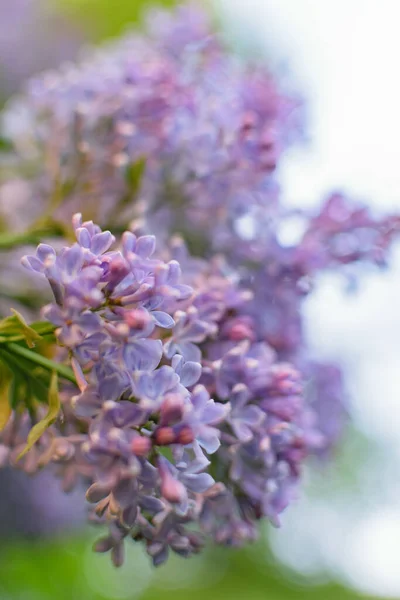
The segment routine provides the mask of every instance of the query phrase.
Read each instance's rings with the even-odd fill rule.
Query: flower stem
[[[24,232],[16,233],[0,233],[0,251],[8,250],[19,246],[28,245],[35,245],[43,241],[43,238],[50,237],[60,237],[64,232],[56,225],[53,226],[45,227],[38,229],[29,230]]]

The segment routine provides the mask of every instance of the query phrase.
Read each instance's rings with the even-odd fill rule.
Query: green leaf
[[[137,161],[131,164],[127,167],[126,174],[126,180],[129,186],[130,191],[133,193],[137,193],[138,189],[139,189],[146,164],[144,156]]]
[[[8,353],[28,361],[32,363],[37,367],[41,367],[50,372],[57,372],[60,376],[76,385],[75,376],[71,368],[62,364],[49,359],[45,356],[36,352],[35,350],[31,350],[15,343],[9,343],[4,345],[4,352]],[[29,369],[32,370],[32,365]]]
[[[140,158],[139,160],[131,164],[127,167],[125,175],[126,181],[128,188],[128,193],[121,199],[119,203],[119,207],[123,207],[127,204],[136,196],[139,191],[146,166],[146,162],[145,158]]]
[[[11,311],[14,315],[14,316],[17,321],[19,326],[25,337],[24,338],[29,348],[33,348],[37,340],[38,342],[41,338],[40,334],[27,324],[23,316],[19,312],[12,308]]]
[[[170,448],[166,446],[158,446],[157,449],[159,454],[160,454],[166,458],[171,462],[173,462],[173,456],[172,452]]]
[[[0,137],[0,151],[1,153],[5,152],[9,153],[8,152],[12,151],[14,147],[13,146],[12,141],[4,137]]]
[[[53,372],[51,377],[48,398],[48,411],[45,417],[33,427],[29,433],[27,440],[27,445],[18,457],[18,460],[24,456],[40,438],[43,434],[55,421],[60,411],[60,400],[58,390],[58,377],[56,372]]]
[[[6,425],[11,415],[12,411],[10,400],[10,393],[12,386],[12,379],[11,375],[3,364],[1,364],[0,381],[0,431],[2,431]]]
[[[29,348],[33,348],[37,342],[41,340],[41,335],[34,328],[29,326],[21,314],[14,309],[10,309],[14,314],[11,316],[4,319],[0,322],[0,341],[25,341]]]

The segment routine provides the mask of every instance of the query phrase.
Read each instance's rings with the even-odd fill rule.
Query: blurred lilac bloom
[[[316,285],[319,272],[336,269],[348,275],[361,261],[383,267],[400,227],[398,215],[374,216],[365,207],[334,193],[316,211],[296,211],[302,227],[295,244],[283,244],[281,233],[294,214],[283,203],[275,170],[285,149],[303,135],[298,99],[259,63],[249,65],[229,53],[201,8],[190,4],[171,13],[153,13],[147,33],[128,36],[80,62],[31,81],[23,97],[11,103],[4,116],[4,132],[16,149],[10,164],[17,180],[29,171],[29,202],[46,215],[54,197],[54,176],[48,155],[58,164],[57,185],[64,193],[52,217],[58,221],[83,204],[105,228],[111,223],[117,232],[129,225],[118,241],[110,232],[76,214],[73,222],[77,243],[57,251],[45,243],[22,261],[31,272],[46,276],[55,299],[42,313],[57,327],[56,335],[73,367],[79,388],[63,385],[63,423],[54,423],[20,465],[29,473],[55,462],[66,490],[81,479],[90,484],[87,497],[92,506],[90,520],[108,527],[108,534],[96,544],[97,551],[110,552],[115,565],[122,564],[124,543],[128,537],[143,543],[156,566],[166,560],[170,550],[187,557],[201,550],[204,532],[217,543],[237,546],[256,538],[258,521],[264,518],[278,526],[281,513],[297,495],[306,458],[312,455],[327,457],[340,436],[346,415],[340,370],[312,361],[304,332],[302,305]],[[14,413],[1,436],[4,463],[13,462],[29,433],[30,416],[25,414],[16,428]]]

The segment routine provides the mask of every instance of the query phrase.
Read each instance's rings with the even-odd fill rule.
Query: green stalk
[[[13,354],[18,355],[52,372],[56,372],[63,378],[77,385],[73,371],[68,367],[59,363],[57,363],[41,355],[34,352],[29,349],[14,343],[9,343],[4,347],[7,349]]]
[[[43,238],[50,237],[59,237],[63,235],[63,233],[58,225],[46,227],[40,229],[34,229],[19,233],[0,233],[0,251],[8,250],[19,246],[28,245],[36,245],[43,241]]]

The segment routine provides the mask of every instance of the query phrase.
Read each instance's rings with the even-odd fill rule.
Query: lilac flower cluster
[[[58,208],[60,219],[82,205],[96,220],[106,224],[111,220],[120,226],[133,217],[151,219],[153,231],[156,223],[168,221],[173,228],[174,208],[179,208],[185,225],[201,231],[209,218],[213,218],[215,230],[221,237],[230,221],[230,210],[240,211],[247,202],[242,192],[259,185],[266,197],[262,204],[269,203],[277,190],[270,176],[284,147],[299,134],[299,118],[295,110],[299,102],[280,92],[273,76],[263,67],[245,64],[228,52],[213,31],[203,9],[190,5],[178,8],[175,14],[150,12],[148,36],[134,34],[98,51],[77,65],[67,64],[57,72],[49,72],[29,82],[26,95],[12,102],[5,115],[4,134],[11,138],[17,157],[17,173],[29,166],[31,199],[38,215],[48,208]],[[138,161],[146,162],[140,184],[137,189],[134,172]]]
[[[164,562],[170,549],[184,557],[200,550],[205,536],[225,545],[239,545],[256,537],[258,520],[268,518],[273,524],[297,494],[304,461],[311,455],[327,457],[340,436],[345,413],[343,383],[339,368],[313,361],[303,333],[302,301],[312,292],[318,272],[334,269],[346,270],[362,261],[382,266],[400,227],[400,216],[375,218],[368,210],[335,193],[313,215],[299,210],[304,232],[296,244],[282,245],[279,233],[291,215],[283,206],[274,170],[284,148],[301,134],[296,100],[279,90],[274,77],[259,65],[247,66],[227,51],[200,8],[184,5],[173,14],[153,13],[147,35],[131,35],[75,65],[69,65],[31,81],[26,95],[11,104],[4,121],[15,150],[8,164],[30,192],[30,218],[49,212],[65,226],[66,216],[76,207],[118,233],[130,226],[117,242],[113,235],[76,214],[72,222],[77,242],[58,251],[40,243],[34,256],[24,257],[23,265],[47,278],[56,301],[42,309],[43,316],[55,325],[61,359],[72,366],[79,390],[69,384],[62,387],[62,418],[50,427],[20,463],[28,473],[52,463],[67,490],[85,480],[92,521],[108,524],[109,533],[96,544],[97,551],[111,551],[115,565],[122,564],[125,538],[143,541],[155,565]],[[0,457],[13,465],[26,440],[31,416],[14,414],[1,434]]]
[[[99,543],[99,549],[112,549],[114,563],[120,564],[123,538],[129,534],[147,539],[147,548],[155,563],[164,561],[169,547],[185,555],[195,551],[200,543],[198,537],[186,531],[184,524],[195,521],[196,510],[194,496],[212,487],[214,480],[206,470],[209,463],[208,455],[215,452],[220,446],[218,425],[230,411],[229,403],[215,403],[202,385],[194,386],[201,374],[201,365],[167,348],[168,331],[176,325],[170,310],[193,293],[190,287],[180,283],[180,266],[174,259],[166,263],[152,257],[156,240],[151,236],[136,237],[131,231],[122,235],[121,249],[109,251],[115,239],[108,231],[103,232],[91,222],[82,223],[80,215],[74,215],[74,226],[77,243],[57,254],[51,246],[40,244],[35,255],[23,258],[24,265],[48,278],[56,301],[43,309],[43,315],[56,326],[59,343],[69,351],[80,393],[69,399],[71,414],[85,434],[68,436],[53,440],[38,459],[40,465],[58,458],[68,464],[77,457],[76,467],[85,471],[92,481],[86,497],[97,506],[95,514],[106,517],[110,523],[110,536]],[[164,447],[170,449],[167,457],[163,452]]]
[[[154,257],[155,239],[151,236],[136,237],[132,232],[124,232],[119,250],[110,250],[116,238],[75,214],[73,222],[77,242],[58,253],[50,246],[40,243],[35,255],[23,257],[24,266],[47,277],[56,302],[44,307],[43,315],[55,325],[59,344],[67,350],[81,393],[65,392],[62,421],[51,427],[26,457],[22,467],[31,472],[52,462],[58,466],[66,490],[83,478],[88,483],[87,500],[94,505],[92,521],[109,524],[109,534],[95,545],[98,551],[111,551],[115,565],[122,564],[124,538],[143,539],[155,565],[164,561],[170,549],[186,557],[202,548],[205,533],[221,544],[237,545],[257,536],[256,521],[265,516],[277,525],[280,514],[295,494],[304,457],[324,444],[324,436],[317,430],[314,412],[303,402],[301,374],[290,364],[277,361],[277,355],[267,343],[256,341],[249,319],[234,315],[252,299],[249,291],[239,289],[233,277],[222,276],[222,265],[192,264],[191,277],[198,281],[196,290],[181,282],[180,264],[173,259],[166,262]],[[4,449],[9,448],[8,459],[13,465],[27,435],[26,417],[16,430],[12,419],[2,435]],[[171,253],[184,251],[175,239]]]

